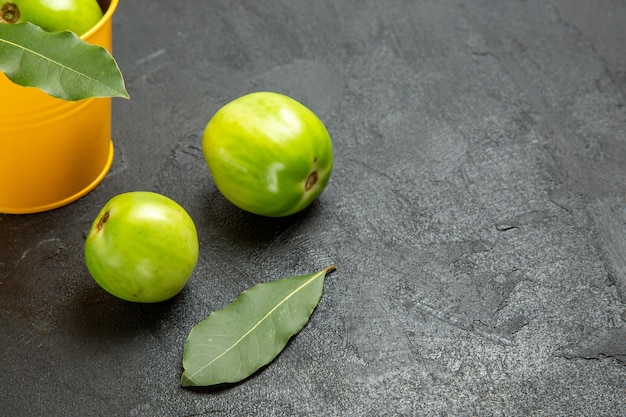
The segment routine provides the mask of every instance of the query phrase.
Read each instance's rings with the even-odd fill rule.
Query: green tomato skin
[[[306,208],[323,190],[329,181],[333,164],[332,146],[330,137],[323,123],[311,110],[292,98],[274,92],[256,92],[238,98],[225,105],[211,118],[204,131],[202,143],[204,156],[217,188],[234,205],[248,212],[269,217],[281,217],[294,214]]]
[[[178,294],[184,287],[196,266],[199,248],[196,229],[193,221],[187,212],[173,200],[159,194],[148,192],[130,192],[115,196],[106,203],[94,221],[86,238],[84,252],[87,268],[95,281],[105,290],[116,297],[129,301],[148,303],[164,301]]]
[[[81,36],[92,28],[103,17],[103,13],[97,1],[95,0],[11,0],[10,2],[14,4],[18,7],[20,16],[18,22],[23,22],[27,21],[35,24],[47,31],[59,31],[68,30],[74,32],[76,35]]]

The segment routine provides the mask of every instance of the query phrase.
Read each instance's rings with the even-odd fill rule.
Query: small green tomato
[[[69,30],[80,36],[90,30],[103,17],[103,13],[97,0],[13,0],[6,2],[0,1],[0,23],[11,23],[30,22],[39,26],[46,31],[58,31]]]
[[[256,92],[238,98],[222,107],[208,123],[205,129],[202,143],[204,156],[217,188],[234,205],[246,211],[264,216],[277,217],[287,216],[303,210],[322,192],[330,178],[333,160],[331,139],[324,125],[312,111],[294,99],[281,94],[269,92]]]
[[[85,242],[84,253],[87,267],[94,280],[109,293],[124,300],[147,303],[164,301],[176,295],[182,290],[196,266],[199,248],[196,229],[193,221],[189,215],[179,204],[160,194],[149,192],[130,192],[115,196],[106,203],[91,226]]]

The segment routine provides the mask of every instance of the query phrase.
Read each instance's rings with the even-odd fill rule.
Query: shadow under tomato
[[[75,293],[71,308],[67,310],[63,322],[64,330],[80,339],[86,339],[92,342],[105,341],[110,342],[116,340],[135,339],[139,334],[158,332],[164,320],[171,320],[172,312],[180,302],[184,291],[171,299],[158,303],[135,303],[122,300],[111,295],[95,284],[83,288]]]
[[[288,230],[300,227],[308,218],[315,217],[319,207],[318,200],[313,201],[308,207],[301,211],[292,215],[284,217],[268,217],[249,213],[237,207],[224,198],[217,190],[213,189],[207,196],[202,216],[198,225],[200,230],[206,230],[213,231],[214,236],[227,237],[232,244],[238,244],[246,246],[271,242]]]

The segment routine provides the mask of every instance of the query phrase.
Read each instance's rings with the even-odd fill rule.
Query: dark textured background
[[[626,416],[626,2],[619,0],[482,0],[190,1],[122,0],[114,19],[114,53],[125,76],[132,100],[114,100],[113,129],[116,154],[112,171],[94,192],[67,207],[36,215],[0,215],[0,415],[7,416],[288,416],[558,416]],[[238,96],[257,90],[280,91],[308,105],[325,123],[334,141],[335,169],[327,189],[307,211],[287,219],[266,219],[242,213],[223,199],[212,182],[201,153],[200,142],[204,125],[219,107]],[[91,281],[81,256],[85,233],[102,205],[116,193],[151,189],[175,199],[189,211],[198,227],[201,249],[199,265],[185,290],[176,299],[157,305],[135,305],[112,298]],[[192,326],[257,282],[316,271],[332,263],[339,269],[326,280],[325,293],[310,322],[273,363],[243,383],[211,389],[183,389],[179,385],[183,344]]]

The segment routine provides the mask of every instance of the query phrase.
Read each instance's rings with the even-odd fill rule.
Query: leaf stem
[[[323,269],[323,270],[325,274],[329,274],[335,271],[338,268],[334,265],[332,265]]]

